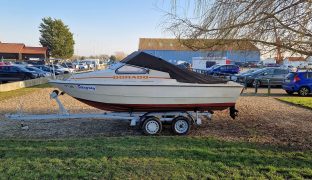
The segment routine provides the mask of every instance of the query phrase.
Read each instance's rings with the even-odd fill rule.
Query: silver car
[[[254,77],[253,86],[266,86],[270,84],[270,85],[275,86],[281,86],[283,83],[284,79],[290,71],[288,70],[290,69],[277,68],[273,68],[273,67],[271,68],[265,68],[259,73]]]

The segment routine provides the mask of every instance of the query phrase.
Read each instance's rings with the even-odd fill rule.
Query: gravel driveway
[[[274,144],[293,147],[294,148],[303,149],[312,148],[312,110],[290,105],[279,101],[273,97],[253,96],[241,96],[237,102],[237,107],[240,116],[233,120],[229,117],[227,110],[223,111],[215,112],[212,120],[204,120],[202,126],[198,127],[193,127],[190,136],[211,136],[228,140],[237,140],[267,144]],[[141,135],[142,133],[136,128],[130,128],[128,122],[109,120],[76,119],[66,120],[36,120],[23,122],[5,119],[4,114],[16,112],[21,106],[23,111],[29,113],[53,113],[57,112],[57,108],[56,103],[49,98],[49,94],[54,88],[45,88],[23,96],[0,102],[0,136],[3,138],[56,138],[79,137],[111,136],[132,135]],[[85,112],[104,112],[83,104],[67,95],[59,97],[65,105],[72,113]],[[166,135],[170,135],[170,128],[166,128],[162,134]],[[29,128],[24,131],[21,127],[21,122]]]

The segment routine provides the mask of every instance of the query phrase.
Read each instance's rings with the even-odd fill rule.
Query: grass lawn
[[[0,101],[5,100],[10,98],[15,97],[21,96],[35,91],[42,88],[47,88],[52,87],[51,85],[47,84],[41,84],[43,85],[32,86],[34,87],[23,88],[11,91],[5,92],[0,92]]]
[[[283,101],[298,105],[310,108],[312,108],[312,97],[285,97],[281,98],[277,98]]]
[[[199,137],[108,137],[88,139],[50,140],[0,140],[0,170],[1,178],[6,179],[70,179],[74,178],[99,179],[189,179],[205,179],[210,178],[214,179],[227,177],[242,178],[252,177],[257,179],[260,178],[285,179],[294,178],[312,178],[312,151],[305,151],[301,152],[288,149],[238,142],[227,142],[209,138]]]

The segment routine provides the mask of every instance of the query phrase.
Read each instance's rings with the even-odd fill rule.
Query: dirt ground
[[[220,111],[214,113],[212,120],[204,120],[202,125],[198,127],[193,126],[189,136],[210,136],[228,140],[237,140],[267,144],[271,144],[291,147],[301,149],[312,149],[312,110],[290,105],[279,101],[275,99],[274,94],[270,97],[264,96],[253,96],[250,89],[248,94],[240,97],[236,107],[239,111],[239,116],[234,120],[229,117],[228,110]],[[40,138],[52,138],[85,137],[110,136],[137,135],[142,135],[142,133],[136,126],[135,128],[129,127],[129,122],[112,120],[77,119],[59,120],[43,120],[21,121],[10,120],[5,118],[4,114],[11,113],[16,113],[19,109],[23,109],[23,112],[37,114],[53,113],[57,112],[57,108],[56,103],[49,98],[49,93],[54,89],[50,88],[45,88],[21,97],[19,97],[0,102],[0,138],[29,138],[33,139]],[[65,95],[60,98],[66,107],[71,113],[94,112],[104,112],[83,104],[67,95]],[[169,126],[163,130],[163,135],[171,135]],[[29,128],[21,128],[21,124],[26,126]]]

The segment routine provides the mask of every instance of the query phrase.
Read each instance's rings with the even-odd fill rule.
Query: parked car
[[[85,69],[91,69],[95,68],[95,65],[93,61],[88,60],[84,60],[80,62],[83,63],[87,65],[87,68]]]
[[[52,68],[53,68],[58,71],[63,72],[61,73],[66,74],[74,72],[74,69],[68,68],[66,68],[58,64],[54,65],[48,65]]]
[[[284,80],[282,87],[288,94],[292,94],[296,92],[301,96],[306,96],[310,93],[312,93],[312,71],[306,71],[304,72],[291,72],[288,74]]]
[[[40,65],[36,65],[32,67],[35,67],[44,71],[48,73],[54,74],[54,73],[55,70],[55,75],[59,75],[64,73],[61,71],[59,71],[55,69],[54,70],[54,71],[53,72],[53,68],[49,67],[50,66]]]
[[[239,73],[240,69],[239,70],[239,66],[235,65],[215,65],[213,66],[207,70],[207,74],[212,75],[228,75],[235,74]]]
[[[31,79],[33,79],[39,77],[38,73],[31,71],[21,66],[15,65],[8,65],[4,66],[0,66],[0,82],[18,81],[26,80]]]
[[[26,66],[25,68],[31,71],[33,71],[39,74],[39,77],[47,77],[52,75],[52,73],[44,71],[36,67],[30,66]]]
[[[83,70],[88,69],[88,65],[85,63],[79,62],[78,65],[79,70]]]
[[[79,66],[76,64],[68,62],[60,64],[64,67],[76,70],[77,69],[79,69]]]
[[[266,67],[268,68],[263,68],[243,75],[237,78],[237,82],[244,83],[246,79],[246,85],[249,86],[255,86],[268,85],[269,82],[271,84],[269,85],[277,86],[281,86],[285,77],[286,77],[289,72],[289,70],[287,69],[275,67]]]
[[[232,75],[230,78],[230,80],[235,81],[239,80],[237,79],[242,77],[246,74],[249,74],[260,69],[256,68],[253,68],[255,69],[250,69],[246,71],[242,72],[238,74]]]

